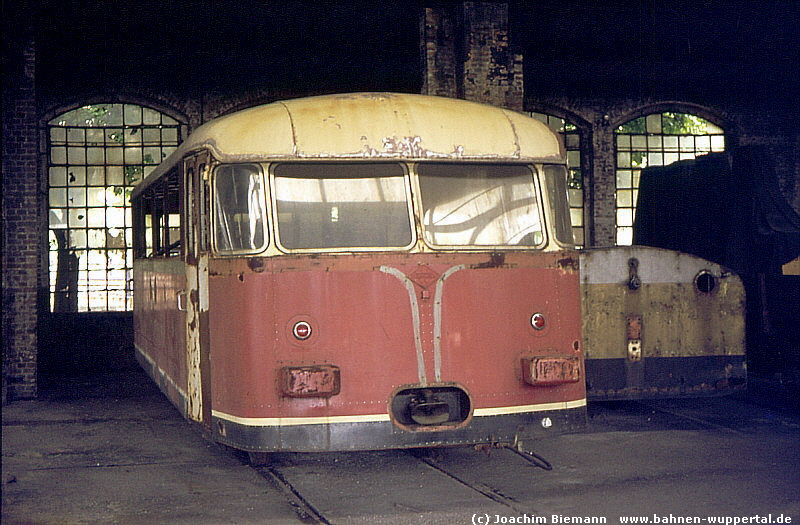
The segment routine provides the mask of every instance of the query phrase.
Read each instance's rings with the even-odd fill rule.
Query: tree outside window
[[[49,243],[50,305],[53,312],[102,311],[123,311],[132,309],[132,228],[129,196],[133,188],[179,145],[180,137],[180,124],[165,114],[147,107],[133,104],[90,104],[62,114],[50,120],[48,128],[49,150],[48,174],[49,184]]]
[[[688,113],[668,112],[650,114],[634,119],[620,126],[615,130],[616,140],[616,192],[615,196],[616,218],[616,245],[632,245],[633,229],[640,176],[643,169],[650,166],[665,166],[681,160],[689,160],[701,155],[725,151],[725,138],[723,129],[705,119]]]

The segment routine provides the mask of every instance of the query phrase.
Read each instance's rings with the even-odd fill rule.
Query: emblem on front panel
[[[419,265],[414,271],[407,275],[410,280],[419,286],[424,289],[435,283],[439,279],[440,275],[432,270],[430,267],[423,265]]]

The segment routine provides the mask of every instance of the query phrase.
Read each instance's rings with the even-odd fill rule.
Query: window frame
[[[282,252],[290,254],[297,253],[332,253],[375,252],[401,252],[411,250],[417,243],[418,234],[414,210],[413,193],[411,185],[411,174],[407,162],[395,161],[354,162],[350,161],[333,162],[329,160],[315,161],[293,161],[276,162],[269,165],[269,173],[271,205],[273,218],[272,229],[275,245]],[[402,172],[403,184],[410,235],[410,239],[407,244],[400,246],[356,246],[312,248],[290,248],[284,245],[281,241],[277,184],[276,180],[278,176],[275,172],[279,166],[294,165],[323,165],[332,163],[339,165],[355,164],[360,165],[391,165],[399,167]]]
[[[135,220],[130,194],[139,182],[178,147],[185,132],[184,124],[164,111],[138,103],[108,101],[80,106],[56,114],[43,122],[46,159],[47,210],[50,217],[46,228],[51,239],[48,251],[48,272],[49,304],[51,312],[129,312],[133,310],[133,267],[136,254],[133,229]],[[62,266],[62,251],[72,261],[70,269]]]
[[[589,241],[588,235],[589,231],[587,210],[589,195],[587,191],[587,183],[590,179],[591,170],[588,137],[591,133],[585,124],[579,125],[574,117],[562,117],[543,110],[526,112],[530,117],[544,123],[562,137],[568,161],[565,166],[567,174],[568,209],[572,229],[574,242],[573,246],[581,248],[587,245]],[[579,223],[575,223],[574,218],[579,219]]]
[[[539,164],[531,162],[515,162],[504,161],[500,162],[482,161],[459,162],[445,161],[436,161],[431,163],[416,162],[412,164],[415,194],[415,206],[419,211],[419,225],[422,242],[430,249],[438,251],[454,251],[469,252],[519,250],[544,250],[549,243],[548,221],[543,202],[548,196],[544,193]],[[480,165],[499,166],[510,166],[523,167],[531,173],[531,181],[536,197],[536,207],[541,225],[541,231],[542,237],[540,242],[534,245],[487,244],[483,245],[471,244],[467,245],[451,244],[432,244],[426,239],[423,217],[425,209],[422,201],[423,197],[420,182],[421,178],[418,169],[420,165],[447,164],[458,166]]]
[[[643,169],[650,164],[639,167],[634,166],[633,153],[641,153],[646,159],[652,153],[665,159],[668,152],[673,160],[668,163],[653,164],[653,166],[667,166],[675,162],[694,159],[705,154],[727,151],[729,140],[725,128],[711,119],[693,112],[691,108],[686,109],[652,108],[622,122],[613,131],[614,179],[614,235],[613,242],[615,246],[632,246],[633,232],[638,199],[639,178]],[[682,115],[701,120],[703,125],[717,128],[703,133],[678,133],[667,131],[671,126],[665,126],[665,118],[675,118],[675,115]],[[708,149],[697,146],[697,137],[708,137]],[[626,153],[630,158],[628,166],[622,166],[620,161]],[[674,146],[666,147],[666,137],[675,137]],[[620,184],[620,177],[629,177],[630,179],[625,186]],[[627,126],[632,129],[642,125],[644,130],[633,129],[623,130]],[[692,147],[688,148],[685,139],[691,139]],[[656,125],[657,131],[651,131],[651,125]],[[630,240],[620,237],[629,234]],[[714,137],[719,137],[716,145]],[[620,206],[621,202],[628,203]]]
[[[184,196],[183,182],[177,166],[163,177],[149,185],[143,192],[132,199],[131,205],[133,209],[134,233],[133,250],[135,259],[179,258],[184,256],[185,248],[185,214],[182,203]],[[170,223],[170,216],[178,216],[178,226]],[[172,237],[174,232],[178,238]]]
[[[206,241],[210,243],[212,253],[218,257],[232,257],[253,256],[265,252],[272,242],[272,219],[269,207],[271,189],[263,164],[256,162],[234,162],[230,163],[215,163],[212,167],[205,167],[211,171],[207,194],[208,204],[208,214],[209,232]],[[217,244],[218,213],[217,202],[217,180],[219,170],[231,166],[250,166],[255,167],[261,182],[262,203],[263,241],[260,246],[252,249],[222,250]]]

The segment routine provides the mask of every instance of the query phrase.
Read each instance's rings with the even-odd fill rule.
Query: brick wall
[[[421,62],[423,69],[423,82],[421,90],[423,94],[456,98],[463,97],[463,88],[457,80],[461,75],[462,69],[456,70],[457,64],[456,41],[457,31],[456,14],[453,9],[438,9],[426,8],[420,21]]]
[[[499,3],[465,2],[457,7],[435,8],[426,8],[421,23],[421,57],[423,68],[423,84],[421,92],[425,94],[460,98],[521,111],[523,107],[522,55],[512,52],[509,44],[508,25],[508,5]]]
[[[41,255],[40,207],[38,186],[35,78],[35,48],[33,40],[29,39],[4,73],[7,86],[3,98],[2,174],[3,178],[2,239],[2,320],[3,382],[9,399],[30,398],[36,396],[38,272]]]

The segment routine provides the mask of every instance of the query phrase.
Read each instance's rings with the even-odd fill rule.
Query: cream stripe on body
[[[246,426],[288,426],[334,424],[383,422],[391,420],[388,414],[347,415],[341,416],[294,417],[245,418],[232,415],[219,411],[213,410],[212,415],[217,418]],[[473,413],[473,417],[480,417],[530,413],[545,411],[578,408],[586,406],[586,398],[580,400],[539,404],[475,409]]]

